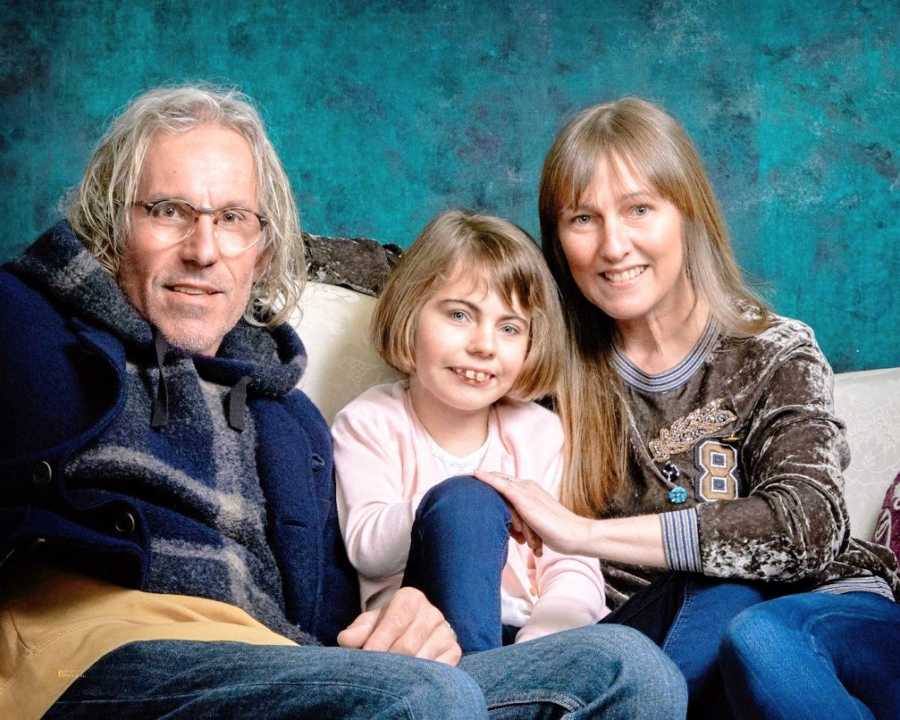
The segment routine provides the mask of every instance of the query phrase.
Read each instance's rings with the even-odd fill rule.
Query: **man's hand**
[[[454,667],[459,661],[462,653],[455,633],[440,611],[429,602],[423,593],[416,589],[405,587],[397,591],[388,604],[382,608],[362,613],[355,621],[338,635],[338,643],[341,647],[391,652],[445,663]]]

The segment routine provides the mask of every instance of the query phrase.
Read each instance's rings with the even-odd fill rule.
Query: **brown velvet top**
[[[889,583],[896,597],[900,597],[900,583],[895,558],[887,548],[850,537],[842,474],[850,460],[843,422],[833,415],[833,374],[808,325],[775,315],[770,326],[759,335],[743,338],[714,336],[696,368],[671,389],[653,392],[625,380],[624,393],[631,412],[630,483],[618,490],[605,517],[667,512],[697,507],[701,567],[704,575],[795,584],[797,591],[808,590],[839,579],[879,575]],[[659,572],[651,569],[608,563],[604,565],[610,606],[616,607]],[[680,473],[674,483],[687,489],[687,499],[682,505],[670,502],[663,472],[666,463],[674,464]]]

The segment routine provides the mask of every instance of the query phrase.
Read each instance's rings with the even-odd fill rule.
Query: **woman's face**
[[[587,299],[619,324],[635,322],[683,321],[693,306],[694,294],[683,268],[684,264],[682,215],[676,206],[656,193],[648,183],[633,174],[625,163],[616,163],[615,172],[611,172],[610,160],[600,159],[592,180],[575,206],[563,209],[558,219],[558,236],[574,281]]]

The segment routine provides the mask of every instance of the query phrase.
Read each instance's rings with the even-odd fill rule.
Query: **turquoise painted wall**
[[[900,157],[900,5],[894,0],[631,1],[626,0],[386,2],[130,2],[7,2],[2,9],[0,173],[6,231],[0,245],[0,260],[10,258],[59,215],[58,200],[78,179],[91,149],[113,113],[142,89],[164,82],[203,79],[237,84],[259,102],[298,194],[305,229],[319,234],[364,235],[406,246],[432,214],[460,204],[505,215],[536,231],[535,187],[543,155],[564,119],[581,106],[633,93],[659,101],[683,122],[701,149],[733,230],[737,252],[745,270],[766,283],[776,309],[811,323],[836,370],[900,366]]]

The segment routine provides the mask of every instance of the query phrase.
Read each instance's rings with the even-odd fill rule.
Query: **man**
[[[297,301],[303,278],[303,252],[289,183],[253,107],[236,92],[188,86],[151,91],[133,101],[101,140],[69,208],[68,221],[58,224],[0,273],[0,316],[3,420],[0,435],[0,717],[99,717],[209,716],[479,718],[490,712],[531,716],[673,717],[684,712],[684,682],[658,650],[625,628],[587,628],[500,650],[461,657],[454,632],[419,592],[405,588],[382,611],[358,614],[358,589],[337,531],[329,433],[320,413],[295,386],[306,362],[303,346],[283,320]]]

